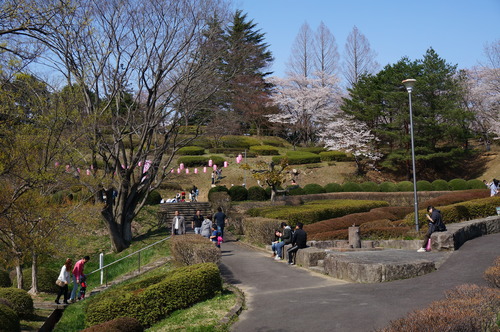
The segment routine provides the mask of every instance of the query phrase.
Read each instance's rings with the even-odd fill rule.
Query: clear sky
[[[242,9],[265,35],[265,40],[269,45],[275,59],[272,69],[277,76],[284,76],[292,45],[302,24],[307,22],[314,32],[322,20],[335,36],[341,59],[347,36],[355,25],[367,37],[373,50],[378,54],[376,60],[382,67],[396,62],[406,55],[412,60],[421,59],[430,46],[450,64],[458,65],[459,69],[469,68],[476,65],[483,60],[484,45],[500,39],[500,0],[421,0],[417,1],[407,0],[254,0],[233,0],[235,9]]]

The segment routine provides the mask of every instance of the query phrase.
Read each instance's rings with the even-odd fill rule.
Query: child
[[[84,275],[82,275],[80,279],[80,289],[79,293],[78,300],[83,300],[85,298],[86,288],[87,287],[86,282],[86,276]]]
[[[220,235],[219,230],[218,232],[217,227],[214,223],[212,226],[212,235],[210,236],[210,240],[215,243],[215,245],[219,248],[222,241],[222,237]]]

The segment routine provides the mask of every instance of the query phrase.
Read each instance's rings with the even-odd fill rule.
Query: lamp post
[[[418,208],[417,188],[416,179],[415,155],[414,138],[413,126],[412,103],[411,95],[416,79],[407,79],[402,81],[406,88],[409,96],[409,101],[410,123],[411,146],[412,160],[413,183],[414,199],[414,207],[415,223],[416,231],[419,232]]]

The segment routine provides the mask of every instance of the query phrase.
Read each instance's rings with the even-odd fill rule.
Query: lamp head
[[[403,80],[402,82],[405,86],[409,94],[410,92],[411,94],[414,85],[416,81],[415,79],[405,79],[407,80]]]

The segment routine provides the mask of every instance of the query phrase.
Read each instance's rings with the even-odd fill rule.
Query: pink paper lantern
[[[214,162],[210,159],[208,162],[208,166],[211,167],[212,167],[213,163]]]
[[[70,165],[66,165],[65,167],[66,171],[69,171],[70,169]]]
[[[217,169],[217,165],[213,165],[213,170],[216,171]]]
[[[57,167],[61,164],[59,162],[55,162],[55,167]]]
[[[177,169],[177,174],[180,174],[181,172],[180,168]]]
[[[91,175],[91,172],[88,168],[86,171],[86,175],[89,176]]]
[[[179,167],[182,171],[184,169],[184,165],[182,162],[179,166]]]
[[[175,172],[173,168],[171,169],[171,173],[174,173]]]
[[[189,174],[189,169],[187,167],[185,170],[186,174]]]
[[[196,167],[194,170],[195,175],[196,174],[198,174],[198,170]]]
[[[236,158],[236,163],[239,164],[240,162],[240,160],[237,156]]]
[[[138,163],[138,167],[141,167],[142,165],[142,161],[139,161]]]
[[[224,168],[228,167],[228,162],[226,161],[224,161],[224,166],[222,167],[226,167]]]
[[[207,167],[204,167],[203,170],[204,173],[208,172],[207,171]]]
[[[77,172],[80,173],[80,168],[77,168]]]

